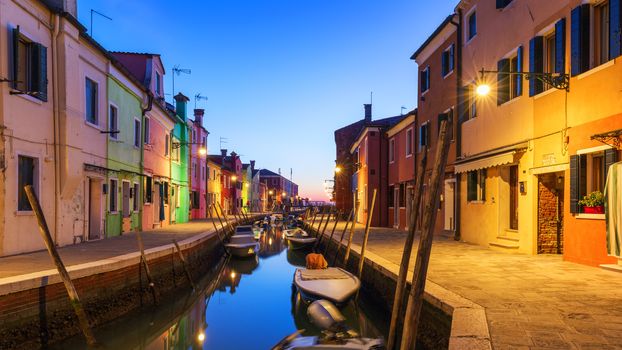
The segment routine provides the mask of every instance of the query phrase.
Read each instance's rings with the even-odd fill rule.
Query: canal
[[[297,266],[304,266],[306,252],[289,249],[280,228],[275,227],[260,236],[260,252],[257,257],[249,259],[224,258],[198,281],[198,292],[186,291],[162,298],[157,306],[145,306],[140,310],[95,329],[95,335],[105,349],[269,349],[284,337],[300,329],[305,329],[304,335],[319,335],[320,331],[308,321],[305,304],[300,301],[292,287],[292,277]],[[341,310],[350,328],[367,337],[383,336],[387,334],[387,312],[376,307],[362,292],[357,303],[351,302]],[[83,349],[87,346],[80,335],[54,346],[53,349]],[[151,301],[145,295],[145,303]]]

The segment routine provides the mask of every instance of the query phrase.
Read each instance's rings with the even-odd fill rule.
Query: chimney
[[[223,158],[226,157],[227,153],[227,149],[221,149],[221,155]]]
[[[364,118],[366,123],[370,123],[372,118],[372,104],[364,104],[365,116]]]
[[[181,93],[176,94],[174,98],[176,102],[176,112],[179,117],[181,117],[182,120],[186,121],[187,119],[187,102],[191,100],[187,97]]]
[[[68,13],[76,19],[77,19],[77,0],[44,0],[42,1],[50,6],[55,8],[60,11]],[[90,36],[93,33],[89,33]]]
[[[251,171],[253,171],[255,170],[255,160],[252,160],[250,161]]]
[[[203,126],[203,123],[204,109],[194,109],[194,117],[195,123],[200,124],[198,125]]]

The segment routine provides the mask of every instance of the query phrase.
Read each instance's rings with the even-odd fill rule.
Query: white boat
[[[253,227],[250,225],[240,225],[235,228],[235,234],[233,235],[240,235],[242,234],[253,235]]]
[[[232,256],[239,257],[243,258],[253,256],[257,254],[259,250],[259,243],[257,242],[252,234],[237,234],[232,236],[229,243],[225,244],[226,248]]]
[[[283,231],[287,240],[290,242],[291,248],[295,250],[309,247],[315,244],[316,238],[311,236],[305,231],[299,228],[287,230]]]
[[[343,305],[351,299],[360,288],[360,280],[355,276],[342,268],[334,267],[330,267],[326,269],[312,269],[300,268],[295,270],[294,277],[294,283],[303,300],[310,302],[315,300],[324,299],[328,300],[338,305]]]

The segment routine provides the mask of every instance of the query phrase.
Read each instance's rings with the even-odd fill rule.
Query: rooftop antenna
[[[220,149],[224,149],[222,148],[223,144],[224,144],[228,143],[228,138],[224,137],[220,137],[219,139]]]
[[[374,105],[373,104],[373,91],[371,91],[370,94],[370,104]]]
[[[206,102],[208,99],[208,97],[206,96],[202,96],[200,95],[202,94],[198,93],[194,96],[195,98],[195,107],[194,107],[196,110],[197,106],[197,101],[205,100]]]
[[[407,109],[406,107],[402,106],[401,105],[401,110],[400,114],[403,115],[404,115],[403,112],[406,108]]]
[[[93,15],[94,13],[111,21],[113,19],[104,14],[95,10],[91,9],[90,12],[90,26],[89,33],[92,39],[93,35]]]
[[[175,65],[172,69],[172,91],[173,99],[175,96],[175,75],[179,75],[182,73],[187,74],[191,74],[191,70],[189,69],[180,68],[179,65]],[[174,102],[175,104],[175,99]]]

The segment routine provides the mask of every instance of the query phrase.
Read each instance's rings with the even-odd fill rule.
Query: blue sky
[[[191,97],[191,108],[197,93],[208,97],[209,101],[198,101],[197,107],[206,109],[204,125],[210,132],[208,147],[210,153],[219,153],[221,136],[228,139],[223,147],[241,154],[244,162],[255,159],[258,167],[279,171],[288,176],[293,167],[293,180],[300,185],[301,195],[317,200],[327,200],[323,187],[324,180],[332,178],[335,155],[333,130],[362,118],[364,103],[368,103],[373,90],[373,118],[377,119],[400,114],[402,105],[409,110],[416,107],[416,64],[408,58],[453,9],[458,0],[197,0],[78,0],[79,20],[89,29],[91,8],[111,17],[113,21],[94,15],[93,37],[109,50],[160,53],[167,71],[165,78],[165,91],[171,93],[171,68],[176,65],[192,70],[191,75],[175,76],[175,90]]]

